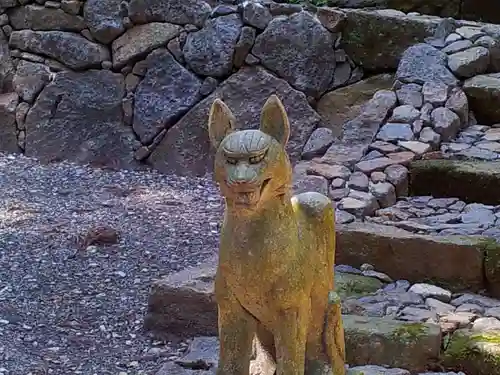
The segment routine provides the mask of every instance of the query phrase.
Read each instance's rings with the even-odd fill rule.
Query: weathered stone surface
[[[207,21],[201,30],[188,34],[186,42],[183,48],[184,57],[189,67],[196,73],[200,75],[218,77],[223,77],[228,75],[232,72],[233,62],[233,57],[243,23],[237,14],[230,14],[230,15],[218,17]]]
[[[271,13],[269,9],[263,5],[257,2],[244,2],[242,5],[242,17],[244,22],[249,25],[261,30],[265,29],[271,21],[272,17]]]
[[[441,135],[441,139],[444,141],[448,141],[456,135],[459,130],[461,126],[460,119],[454,112],[447,108],[439,107],[432,111],[431,117],[433,128],[436,132]]]
[[[384,318],[369,317],[350,315],[343,315],[346,344],[346,362],[353,366],[362,365],[369,363],[383,364],[392,367],[403,367],[413,372],[424,371],[428,363],[439,356],[441,341],[441,333],[438,325],[422,323],[415,328],[415,324]],[[378,347],[376,352],[367,348]]]
[[[448,85],[458,85],[458,80],[447,67],[447,58],[446,54],[427,44],[420,43],[412,46],[405,50],[402,56],[396,72],[396,79],[406,83],[414,83],[423,84],[428,81],[440,81]]]
[[[396,91],[397,98],[400,105],[410,105],[418,109],[422,107],[423,103],[422,86],[415,84],[404,84],[401,88]]]
[[[389,120],[389,122],[396,123],[400,123],[411,124],[420,117],[420,111],[411,105],[401,105],[393,109],[392,115]]]
[[[321,193],[328,196],[328,181],[323,176],[315,175],[308,175],[304,176],[300,175],[298,176],[294,176],[292,188],[294,194],[298,194],[311,191]]]
[[[500,107],[498,104],[500,101],[500,73],[493,74],[479,75],[465,81],[463,88],[469,99],[470,107],[475,114],[478,121],[484,124],[500,123]]]
[[[348,55],[358,64],[369,70],[379,70],[396,69],[403,53],[409,47],[419,42],[423,42],[432,35],[440,20],[408,18],[374,11],[356,10],[344,10],[347,16],[346,26],[343,31],[343,44]]]
[[[469,119],[469,109],[468,100],[466,95],[462,89],[458,88],[455,88],[451,90],[449,97],[445,103],[445,107],[451,110],[459,116],[462,126],[468,125]]]
[[[11,83],[14,72],[14,67],[11,58],[8,45],[7,38],[2,30],[0,28],[0,92],[10,91],[11,87]]]
[[[75,70],[87,69],[95,67],[99,67],[102,62],[110,59],[109,52],[105,46],[94,43],[77,34],[63,31],[40,31],[23,30],[11,32],[9,43],[13,47],[29,52],[48,56]]]
[[[302,151],[302,158],[306,160],[311,159],[314,157],[321,156],[325,153],[332,143],[334,142],[335,138],[331,129],[322,127],[315,130],[311,135],[304,147]]]
[[[245,26],[241,30],[241,32],[237,44],[236,42],[233,58],[233,63],[234,67],[239,69],[243,64],[248,56],[250,51],[254,44],[256,35],[256,31],[253,27]]]
[[[15,29],[49,30],[74,31],[78,32],[82,30],[86,27],[85,23],[82,17],[69,14],[60,9],[53,9],[34,4],[12,8],[8,13],[11,26]]]
[[[216,91],[197,105],[172,128],[160,144],[153,152],[148,161],[160,171],[184,174],[203,175],[212,170],[213,155],[209,141],[206,127],[209,109],[216,97],[222,97],[234,114],[239,128],[254,128],[259,125],[260,109],[269,96],[276,93],[283,102],[289,116],[291,131],[291,135],[287,148],[292,161],[297,161],[300,157],[304,145],[320,122],[320,118],[309,105],[304,94],[294,89],[283,80],[278,78],[258,67],[244,67],[237,73],[233,75],[218,87]]]
[[[410,372],[404,369],[396,368],[387,368],[382,366],[374,365],[366,365],[360,366],[351,367],[347,370],[346,375],[410,375]],[[431,374],[434,375],[436,374]]]
[[[211,8],[209,4],[202,0],[185,0],[181,2],[177,0],[131,0],[129,4],[129,18],[136,23],[159,22],[166,22],[183,25],[192,24],[198,27],[202,27],[205,21],[210,14]]]
[[[500,182],[500,162],[483,162],[440,160],[427,160],[423,161],[416,161],[411,164],[411,186],[412,194],[417,195],[431,195],[435,197],[457,197],[467,202],[474,202],[497,205],[500,204],[500,198],[498,194],[498,185]]]
[[[26,132],[26,155],[45,161],[64,159],[82,163],[94,163],[122,168],[136,167],[133,157],[133,152],[137,142],[130,128],[123,127],[122,99],[124,94],[124,80],[122,75],[101,70],[92,70],[85,73],[61,72],[56,75],[53,81],[44,88],[25,120]]]
[[[364,106],[373,96],[377,91],[382,90],[390,89],[393,83],[393,74],[381,74],[366,79],[345,87],[329,92],[322,96],[317,105],[317,110],[322,119],[323,125],[332,130],[334,135],[338,137],[342,136],[342,128],[345,123],[361,114]]]
[[[490,62],[490,57],[489,50],[481,46],[473,47],[461,52],[454,53],[448,57],[448,65],[451,71],[456,75],[463,78],[469,78],[479,74],[485,73]]]
[[[122,0],[108,0],[104,1],[100,0],[87,0],[84,5],[84,9],[83,10],[85,22],[91,33],[94,38],[102,43],[108,44],[124,32],[125,28],[123,22],[123,15],[121,9]]]
[[[145,319],[145,327],[150,330],[171,332],[181,335],[217,335],[217,308],[213,291],[213,284],[217,262],[215,258],[208,261],[199,267],[187,269],[163,278],[153,283],[148,303],[148,312]]]
[[[18,102],[18,97],[16,93],[9,93],[5,94],[0,94],[0,151],[12,153],[19,152],[19,148],[17,143],[16,130],[16,109]]]
[[[112,42],[112,50],[113,64],[115,68],[119,68],[151,51],[156,48],[165,45],[179,34],[181,29],[179,26],[167,23],[161,23],[155,22],[137,26],[129,30],[117,39]]]
[[[302,91],[311,96],[318,97],[329,88],[334,76],[335,62],[334,40],[330,32],[321,25],[320,21],[308,12],[301,12],[286,18],[276,18],[272,20],[266,30],[256,38],[252,54],[259,58],[263,65],[288,82],[297,89]]]
[[[422,93],[424,98],[424,102],[432,104],[434,106],[440,106],[444,105],[448,97],[449,90],[449,86],[440,81],[433,82],[429,81],[425,82],[422,88]]]
[[[338,225],[336,262],[340,264],[347,264],[358,267],[365,262],[373,265],[376,269],[389,275],[395,279],[403,279],[413,282],[421,282],[432,279],[435,283],[445,285],[452,290],[460,290],[464,288],[471,290],[478,290],[484,288],[483,282],[482,263],[483,244],[480,239],[461,237],[438,237],[415,234],[389,226],[373,224],[357,223]],[[467,268],[463,268],[463,264],[468,264]]]
[[[414,136],[411,125],[403,123],[388,123],[383,125],[377,135],[377,139],[384,141],[397,141],[401,140],[406,141],[413,140]]]
[[[150,143],[153,139],[162,129],[171,127],[202,98],[200,91],[202,87],[202,81],[176,61],[174,57],[166,49],[158,49],[150,54],[146,60],[147,72],[135,91],[133,129],[139,137],[142,143]]]
[[[25,102],[32,103],[36,97],[47,83],[50,81],[51,74],[47,66],[43,64],[28,62],[30,61],[21,60],[17,66],[16,73],[13,79],[13,85],[14,89]]]
[[[396,197],[396,192],[395,188],[391,183],[387,182],[379,182],[370,184],[370,192],[377,200],[379,204],[380,208],[386,208],[391,206],[395,204],[397,196]]]

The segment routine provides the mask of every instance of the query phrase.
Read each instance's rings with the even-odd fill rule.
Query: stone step
[[[404,279],[413,283],[424,282],[440,285],[455,291],[467,290],[476,291],[486,289],[493,295],[500,296],[500,271],[497,266],[497,260],[500,255],[500,244],[491,238],[456,236],[434,236],[417,234],[390,226],[368,223],[353,222],[348,224],[338,225],[337,232],[336,264],[346,264],[358,267],[364,263],[371,264],[378,270],[387,274],[396,279]],[[462,266],[467,263],[467,267]]]
[[[456,197],[466,202],[470,203],[474,202],[492,205],[500,205],[500,195],[498,192],[498,186],[500,186],[500,161],[468,161],[446,160],[421,160],[410,163],[410,195],[430,195],[437,198],[446,197]]]

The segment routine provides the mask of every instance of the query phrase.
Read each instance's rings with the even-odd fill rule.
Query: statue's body
[[[215,285],[215,291],[219,312],[220,360],[216,375],[248,375],[253,337],[257,337],[259,345],[276,361],[276,375],[345,375],[345,352],[343,330],[339,301],[332,299],[334,286],[333,275],[335,245],[334,212],[331,202],[326,196],[312,192],[291,196],[292,168],[285,149],[290,130],[286,112],[279,99],[272,95],[262,109],[260,130],[235,130],[234,117],[228,107],[220,99],[215,100],[210,111],[209,130],[211,142],[217,150],[215,160],[215,178],[226,201],[226,206],[220,242],[219,262]]]

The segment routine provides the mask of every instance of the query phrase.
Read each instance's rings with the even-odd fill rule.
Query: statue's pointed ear
[[[213,147],[217,149],[224,138],[224,137],[230,133],[234,130],[235,123],[235,119],[231,111],[227,105],[221,100],[217,98],[213,103],[210,110],[208,124],[209,137]]]
[[[260,130],[265,133],[273,137],[285,146],[288,141],[290,133],[290,127],[288,117],[285,109],[279,98],[275,95],[271,95],[264,104],[261,114],[261,121]]]

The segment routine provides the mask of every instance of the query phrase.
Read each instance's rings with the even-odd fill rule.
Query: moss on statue
[[[446,368],[465,371],[466,373],[474,375],[500,375],[500,331],[496,332],[492,331],[475,333],[468,330],[458,330],[453,334],[445,351],[443,357],[443,363]]]

